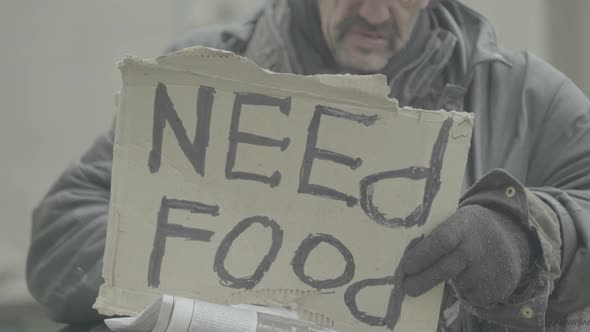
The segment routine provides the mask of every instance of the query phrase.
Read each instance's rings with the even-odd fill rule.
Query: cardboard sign
[[[435,331],[442,293],[442,286],[418,298],[406,297],[400,285],[403,274],[398,267],[405,250],[452,213],[457,207],[472,129],[472,116],[454,112],[400,109],[396,101],[386,98],[389,91],[383,76],[301,76],[266,72],[247,60],[231,53],[203,48],[191,48],[151,61],[128,57],[122,64],[123,85],[115,142],[110,215],[103,272],[104,282],[95,306],[104,314],[136,314],[163,293],[223,304],[251,303],[287,306],[298,312],[301,318],[345,332],[376,331]]]

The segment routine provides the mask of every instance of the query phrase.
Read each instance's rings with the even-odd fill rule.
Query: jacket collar
[[[411,61],[407,61],[390,76],[391,96],[397,98],[402,105],[410,105],[432,109],[441,108],[462,108],[457,103],[463,96],[471,81],[474,70],[480,64],[491,62],[499,62],[511,66],[498,47],[494,30],[489,22],[481,15],[455,0],[440,1],[426,10],[432,29],[422,52]],[[286,0],[268,0],[265,6],[249,21],[249,33],[245,34],[226,32],[230,38],[241,41],[244,46],[242,54],[260,66],[278,72],[304,74],[302,65],[294,49],[290,31],[291,12]]]

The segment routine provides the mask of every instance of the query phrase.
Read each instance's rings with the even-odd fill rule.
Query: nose
[[[363,0],[363,1],[359,9],[359,15],[367,21],[368,23],[376,25],[384,22],[390,19],[391,15],[389,5],[389,0]]]

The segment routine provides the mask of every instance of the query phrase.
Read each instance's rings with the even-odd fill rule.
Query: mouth
[[[351,28],[347,33],[347,39],[355,46],[359,48],[367,50],[378,51],[388,49],[390,45],[390,41],[391,37],[386,33],[379,31],[371,31],[366,29],[358,28]]]

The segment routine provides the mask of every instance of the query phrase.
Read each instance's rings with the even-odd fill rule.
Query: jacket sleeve
[[[104,251],[109,203],[114,131],[112,127],[108,132],[98,138],[87,152],[81,157],[80,161],[66,169],[33,212],[31,245],[29,251],[26,274],[28,287],[34,298],[42,305],[53,320],[65,323],[76,323],[97,320],[102,317],[92,308],[101,282],[102,259]]]
[[[495,169],[480,179],[471,187],[465,193],[461,200],[460,206],[471,205],[478,205],[501,212],[506,216],[510,216],[514,222],[520,224],[529,236],[531,257],[531,264],[529,269],[523,276],[514,293],[507,299],[499,303],[494,303],[483,307],[470,304],[468,300],[462,298],[460,291],[455,288],[456,293],[462,301],[463,307],[476,316],[511,329],[533,331],[542,331],[546,323],[546,315],[548,304],[548,298],[555,280],[560,274],[560,252],[561,242],[557,214],[532,191],[524,186],[521,182],[502,169]]]
[[[569,80],[565,80],[551,103],[539,135],[530,164],[531,171],[529,175],[531,182],[543,184],[538,188],[531,188],[556,214],[559,220],[562,244],[561,251],[561,274],[555,282],[553,291],[549,299],[547,314],[549,320],[559,318],[590,304],[590,268],[590,100]]]
[[[538,262],[529,273],[521,289],[506,303],[499,308],[480,308],[474,311],[477,315],[504,325],[541,331],[546,323],[555,322],[590,305],[590,256],[590,101],[570,80],[564,78],[546,108],[546,112],[541,126],[537,128],[528,165],[529,172],[526,179],[522,179],[522,186],[517,179],[493,179],[492,183],[496,186],[515,189],[527,227],[531,228],[537,236],[541,248]]]
[[[497,197],[504,197],[503,202],[519,201],[525,226],[534,231],[540,247],[535,258],[535,264],[514,296],[500,306],[477,311],[475,315],[500,324],[518,328],[535,326],[530,330],[542,331],[546,322],[553,322],[590,305],[590,284],[586,281],[590,276],[590,101],[573,82],[555,69],[534,56],[526,54],[522,56],[510,55],[512,66],[499,65],[492,68],[484,67],[476,87],[481,100],[475,106],[480,106],[482,100],[491,103],[490,109],[483,109],[493,113],[480,115],[480,141],[475,141],[481,149],[475,159],[484,174],[495,168],[504,168],[514,178],[500,181],[496,178],[491,180],[492,188],[497,189]],[[474,183],[483,179],[474,177]]]

